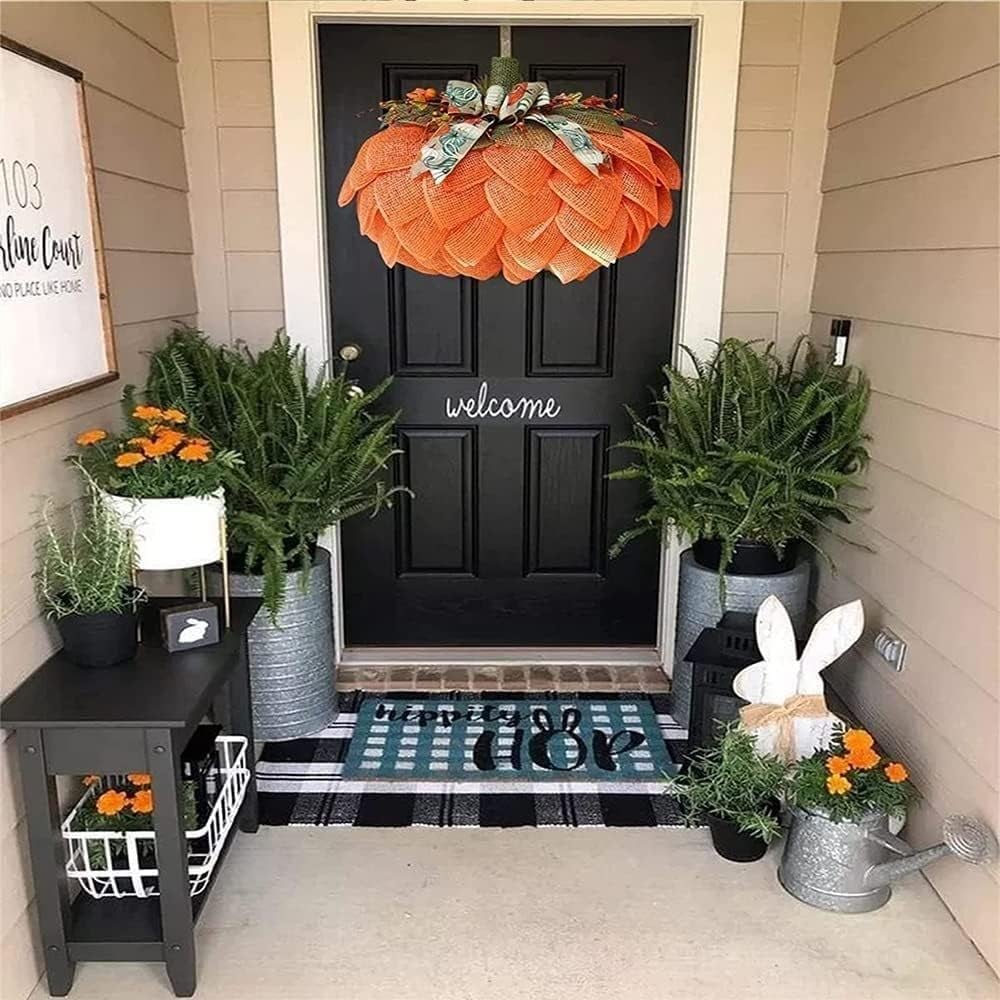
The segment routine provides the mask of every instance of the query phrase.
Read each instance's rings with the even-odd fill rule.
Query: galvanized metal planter
[[[720,606],[718,572],[699,565],[695,560],[691,549],[687,549],[681,556],[676,639],[672,680],[673,701],[672,715],[681,724],[687,726],[690,716],[692,685],[692,666],[683,659],[704,628],[715,626],[725,611],[756,612],[762,602],[771,594],[777,596],[788,611],[797,635],[806,625],[810,563],[803,559],[790,571],[767,576],[726,575],[726,608]]]
[[[991,831],[978,821],[962,816],[950,816],[944,823],[944,843],[917,852],[889,831],[889,819],[885,814],[871,813],[854,822],[832,822],[824,812],[792,807],[792,820],[778,872],[780,883],[792,895],[811,906],[842,913],[868,912],[882,906],[891,898],[890,882],[949,854],[969,863],[986,863],[996,858],[996,840]]]
[[[330,563],[330,552],[318,547],[316,557],[308,576],[308,585],[303,591],[298,571],[286,573],[284,587],[284,602],[274,623],[265,607],[260,610],[247,631],[255,739],[260,740],[286,740],[313,734],[325,728],[337,715],[335,694],[336,672],[334,653]],[[261,576],[230,573],[230,585],[232,596],[260,596],[264,587]]]

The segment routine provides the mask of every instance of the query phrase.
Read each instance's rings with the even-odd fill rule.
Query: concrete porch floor
[[[809,909],[785,894],[775,880],[776,849],[757,865],[734,865],[715,856],[703,829],[456,829],[262,828],[257,836],[239,836],[199,925],[199,1000],[469,1000],[574,997],[584,1000],[820,1000],[853,997],[863,1000],[976,1000],[1000,996],[997,980],[921,876],[915,874],[898,883],[889,906],[870,915],[840,916]],[[171,995],[162,965],[79,965],[72,997],[76,1000],[167,1000]],[[48,996],[41,984],[30,1000]]]

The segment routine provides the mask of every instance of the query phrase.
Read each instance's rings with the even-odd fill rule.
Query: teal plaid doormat
[[[678,771],[663,736],[662,722],[648,696],[508,695],[461,697],[423,693],[416,697],[369,694],[358,708],[357,719],[343,769],[343,779],[443,782],[528,781],[654,783]]]

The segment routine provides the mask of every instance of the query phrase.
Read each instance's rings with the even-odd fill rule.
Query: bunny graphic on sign
[[[741,725],[757,735],[757,750],[763,754],[774,754],[787,761],[794,761],[829,745],[838,717],[830,713],[825,701],[820,673],[855,643],[864,631],[864,610],[859,599],[831,610],[816,623],[800,659],[797,653],[794,631],[788,612],[776,596],[771,595],[761,605],[756,616],[756,637],[762,660],[740,671],[734,679],[733,690],[739,697],[751,703],[740,710]]]
[[[182,629],[178,636],[177,642],[180,644],[187,644],[201,641],[205,636],[209,627],[209,623],[202,619],[189,617],[185,619],[186,623],[186,627]]]

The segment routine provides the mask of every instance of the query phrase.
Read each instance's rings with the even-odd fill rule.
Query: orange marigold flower
[[[891,762],[884,768],[884,772],[889,781],[893,783],[900,783],[908,779],[909,776],[906,768],[902,763],[896,762]]]
[[[100,776],[95,774],[90,774],[82,778],[82,783],[86,786],[90,786],[100,780]]]
[[[847,755],[847,759],[851,766],[860,770],[869,770],[877,765],[881,759],[880,755],[871,748],[860,748],[862,749],[853,750]]]
[[[185,413],[175,408],[168,408],[162,411],[162,419],[174,424],[184,423],[187,421],[187,417]]]
[[[852,765],[846,756],[832,756],[826,762],[827,770],[833,775],[842,775],[851,770]]]
[[[139,436],[128,439],[127,443],[130,445],[141,448],[148,444],[152,444],[152,439],[144,436]]]
[[[76,437],[76,444],[84,447],[93,445],[103,440],[108,436],[105,430],[99,428],[95,428],[84,431]]]
[[[208,439],[201,437],[188,437],[187,440],[190,444],[201,445],[201,446],[210,447],[211,443]]]
[[[164,415],[162,410],[158,407],[147,405],[139,405],[133,411],[132,416],[139,420],[148,421],[152,421],[162,419]]]
[[[131,773],[127,775],[127,777],[130,783],[138,787],[149,786],[152,782],[151,775],[147,773]]]
[[[829,793],[836,795],[843,795],[850,791],[852,785],[850,781],[841,775],[834,774],[829,776],[826,781],[826,786]]]
[[[117,815],[124,807],[128,800],[127,794],[123,792],[112,789],[104,792],[97,800],[96,805],[97,811],[103,815],[110,816]]]
[[[120,468],[129,468],[139,464],[145,460],[144,455],[134,452],[124,452],[116,457],[115,461],[115,465]]]
[[[152,791],[148,789],[137,791],[130,801],[129,804],[134,812],[147,814],[153,812],[153,798]]]
[[[871,749],[874,743],[873,737],[865,730],[861,729],[848,729],[843,736],[843,745],[849,751],[853,751],[867,749]]]
[[[209,458],[211,450],[208,446],[204,445],[191,443],[182,448],[177,454],[180,459],[187,462],[207,462]]]
[[[173,448],[180,444],[185,440],[185,436],[181,432],[171,428],[159,427],[155,433],[155,439],[160,442],[169,442]]]
[[[143,451],[147,458],[155,458],[169,454],[173,451],[177,445],[173,442],[158,437],[148,444],[143,445]]]

